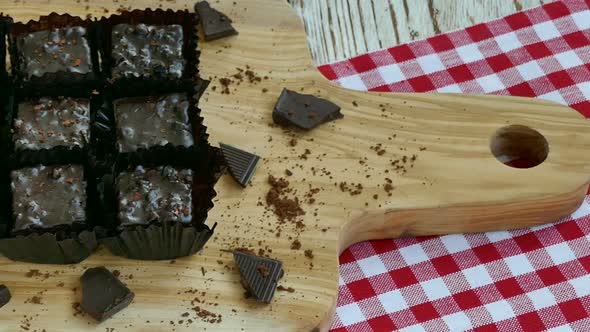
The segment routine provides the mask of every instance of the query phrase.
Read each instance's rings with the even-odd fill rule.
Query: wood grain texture
[[[308,51],[305,32],[299,20],[287,3],[270,0],[243,0],[234,5],[229,0],[214,4],[233,19],[240,35],[219,41],[201,44],[201,74],[213,82],[200,103],[212,143],[225,142],[258,154],[263,157],[251,186],[243,190],[226,175],[217,185],[216,207],[211,211],[208,223],[219,222],[216,233],[201,254],[171,262],[148,262],[128,260],[112,256],[102,249],[81,264],[73,266],[40,266],[12,262],[0,257],[0,280],[10,288],[14,296],[11,303],[0,311],[0,331],[18,331],[24,323],[30,330],[65,331],[104,331],[107,327],[120,331],[169,331],[173,320],[176,331],[212,330],[231,331],[310,331],[319,325],[323,331],[329,327],[338,291],[338,255],[346,246],[364,239],[468,232],[523,227],[551,221],[569,214],[579,205],[590,180],[590,133],[588,121],[570,108],[544,101],[510,97],[419,94],[378,94],[345,90],[328,83],[315,68]],[[73,303],[80,300],[78,279],[84,268],[101,265],[120,270],[124,280],[137,295],[131,307],[99,326],[82,315],[74,316]],[[240,246],[260,249],[271,248],[270,256],[283,260],[286,274],[279,284],[296,289],[294,293],[278,292],[271,305],[261,305],[245,299],[230,254],[221,251]],[[272,125],[271,111],[283,87],[324,97],[342,106],[345,118],[308,132],[287,131]],[[549,155],[541,165],[530,169],[515,169],[498,162],[490,152],[491,139],[498,129],[511,124],[525,125],[541,133],[549,143]],[[286,168],[291,171],[291,194],[304,202],[303,230],[293,223],[282,224],[262,204],[269,189],[268,175],[284,176]],[[22,21],[53,11],[84,15],[86,10],[72,1],[54,0],[50,3],[0,4],[0,10]],[[259,83],[239,82],[231,76],[247,66],[260,77],[269,76]],[[222,316],[222,322],[213,324],[202,322],[191,310],[195,305]],[[340,182],[363,183],[362,193],[354,196],[340,189]],[[233,79],[230,95],[222,94],[218,78]],[[53,274],[49,278],[24,276],[31,268]],[[320,188],[314,203],[306,202],[305,195],[312,188]],[[26,300],[41,293],[42,305],[28,304]],[[133,2],[133,8],[146,8],[152,1],[142,0]],[[391,165],[406,156],[405,172]],[[383,188],[390,178],[395,189],[389,197]],[[182,9],[190,3],[177,1],[165,6]],[[301,242],[301,250],[290,249],[295,238]],[[306,257],[303,250],[313,250],[313,259]],[[206,303],[190,303],[196,296]],[[293,137],[299,142],[294,146],[289,143]],[[207,293],[187,293],[193,290]]]
[[[419,39],[430,37],[436,34],[455,30],[508,15],[518,11],[553,1],[550,0],[387,0],[289,0],[304,22],[312,55],[318,65],[335,62],[380,49],[387,48]]]

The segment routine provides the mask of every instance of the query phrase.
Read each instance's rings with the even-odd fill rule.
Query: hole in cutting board
[[[511,167],[518,168],[531,168],[540,164],[546,160],[549,150],[549,145],[545,137],[537,131],[526,126],[520,125],[511,125],[502,128],[497,131],[492,138],[491,145],[491,151],[497,160]]]

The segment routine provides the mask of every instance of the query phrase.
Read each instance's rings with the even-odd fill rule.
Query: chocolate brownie
[[[11,174],[12,203],[15,222],[13,232],[35,228],[48,229],[60,226],[66,226],[75,223],[84,223],[86,218],[85,208],[86,204],[85,184],[83,167],[75,165],[55,166],[40,166],[15,170]]]
[[[161,96],[137,97],[114,100],[114,108],[117,125],[119,152],[133,152],[140,148],[147,148],[155,146],[162,146],[170,143],[175,146],[182,146],[189,147],[194,145],[194,141],[188,115],[189,102],[186,94],[175,93]]]
[[[33,76],[40,77],[47,73],[64,72],[86,74],[92,71],[91,53],[86,28],[79,26],[74,26],[42,31],[32,32],[18,36],[16,40],[17,44],[17,51],[22,63],[21,69],[28,80]]]
[[[151,77],[177,79],[181,78],[186,63],[183,57],[183,30],[181,26],[176,24],[168,25],[152,25],[140,24],[136,25],[118,24],[112,28],[112,48],[111,55],[113,62],[111,72],[112,78],[117,79],[127,77]]]
[[[169,166],[154,168],[144,168],[139,166],[130,172],[124,172],[118,175],[116,183],[118,195],[119,215],[120,226],[125,226],[137,224],[145,224],[155,221],[176,221],[189,224],[192,220],[192,194],[193,172],[189,169],[177,169]]]
[[[14,129],[13,138],[16,150],[22,150],[27,149],[31,150],[48,149],[58,146],[77,147],[84,147],[88,141],[90,131],[89,127],[90,109],[88,99],[42,97],[38,99],[23,102],[18,105],[18,110],[16,118],[14,121]]]

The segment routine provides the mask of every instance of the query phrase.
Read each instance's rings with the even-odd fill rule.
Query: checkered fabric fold
[[[552,224],[514,231],[364,242],[350,247],[340,256],[340,288],[337,310],[331,331],[571,331],[590,332],[590,194],[579,209],[570,217]],[[500,19],[424,40],[375,52],[337,63],[322,66],[318,69],[330,80],[345,87],[360,90],[404,92],[434,92],[511,95],[541,98],[569,105],[590,119],[590,0],[564,0],[554,2]]]

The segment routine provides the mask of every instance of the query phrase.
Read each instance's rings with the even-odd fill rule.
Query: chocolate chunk
[[[89,126],[90,111],[88,99],[60,98],[43,97],[38,99],[23,102],[18,105],[18,113],[13,125],[14,129],[13,140],[17,150],[29,149],[31,150],[50,149],[58,146],[75,147],[85,147],[90,133]]]
[[[200,20],[202,24],[205,40],[210,41],[239,34],[231,24],[232,23],[231,19],[224,14],[210,7],[210,4],[206,1],[202,1],[195,4],[195,9],[200,17]]]
[[[0,307],[1,309],[4,305],[8,304],[11,298],[11,294],[8,288],[4,285],[0,285]]]
[[[176,24],[159,26],[142,24],[135,25],[123,24],[116,24],[112,30],[112,50],[111,54],[114,64],[111,71],[112,78],[116,79],[128,77],[150,77],[176,79],[181,78],[185,67],[185,61],[183,57],[183,31],[182,26]]]
[[[195,94],[194,98],[196,98],[196,100],[200,100],[200,99],[208,87],[210,83],[210,81],[199,77],[196,79],[194,91],[195,89]]]
[[[237,250],[233,250],[234,259],[239,269],[241,278],[241,282],[243,286],[247,291],[247,295],[254,296],[259,302],[270,303],[277,287],[278,280],[283,276],[284,272],[282,266],[282,262],[274,259],[254,255],[245,251]]]
[[[104,267],[99,267],[86,270],[80,279],[82,294],[81,308],[97,321],[101,322],[111,317],[128,306],[134,298],[135,294],[128,289],[125,285],[108,270]]]
[[[284,88],[275,106],[273,113],[273,119],[275,123],[284,126],[293,125],[302,129],[312,129],[324,123],[338,119],[343,118],[343,116],[340,112],[341,108],[337,105],[329,101],[310,95],[301,94]]]
[[[160,96],[137,97],[114,100],[114,109],[117,126],[119,152],[133,152],[140,148],[146,149],[155,146],[163,146],[167,144],[189,147],[194,145],[191,126],[189,119],[189,103],[187,95],[183,93],[176,93]]]
[[[13,200],[13,209],[15,220],[13,232],[36,228],[47,229],[59,226],[67,226],[77,223],[85,223],[86,217],[85,209],[86,205],[86,184],[84,177],[83,167],[74,165],[62,166],[40,166],[16,170],[11,173],[11,184]]]
[[[193,174],[191,169],[176,169],[170,166],[146,169],[139,166],[132,172],[123,172],[117,178],[117,187],[119,203],[119,220],[121,226],[140,224],[147,224],[153,221],[175,221],[189,224],[192,220],[192,196]]]
[[[74,26],[44,31],[33,32],[17,37],[17,51],[21,59],[23,72],[29,80],[32,76],[40,77],[47,73],[64,72],[86,74],[92,71],[91,53],[89,43],[86,35],[87,33],[86,28],[79,26]]]
[[[229,169],[231,175],[238,183],[244,187],[249,183],[253,175],[260,157],[251,153],[239,149],[226,144],[220,143],[221,150]]]

